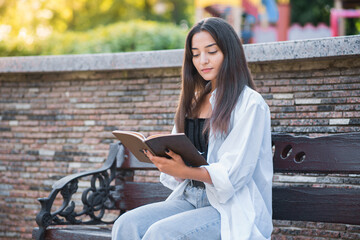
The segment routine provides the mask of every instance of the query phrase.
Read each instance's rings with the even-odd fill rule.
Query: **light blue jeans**
[[[211,206],[208,200],[204,189],[194,187],[189,184],[186,188],[182,196],[176,199],[151,204],[139,207],[125,213],[119,217],[114,224],[112,231],[112,240],[136,240],[140,239],[147,240],[165,240],[206,239],[220,239],[220,215],[216,209]]]

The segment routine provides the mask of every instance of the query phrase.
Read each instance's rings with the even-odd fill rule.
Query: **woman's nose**
[[[201,64],[207,64],[209,60],[208,61],[208,57],[207,54],[203,53],[202,55],[201,53],[201,60],[200,58]]]

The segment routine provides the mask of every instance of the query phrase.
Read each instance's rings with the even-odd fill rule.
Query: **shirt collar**
[[[212,93],[211,91],[211,95],[209,100],[211,105],[212,105],[213,108],[215,103],[216,93],[217,89],[215,89]]]

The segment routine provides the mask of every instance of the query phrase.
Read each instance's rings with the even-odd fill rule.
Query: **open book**
[[[166,134],[152,135],[147,138],[140,133],[132,131],[121,131],[117,130],[112,132],[115,137],[119,139],[124,146],[129,149],[132,153],[139,161],[151,163],[151,162],[143,152],[143,148],[144,149],[148,150],[155,155],[163,157],[170,157],[165,153],[165,149],[168,149],[180,155],[184,161],[186,165],[194,167],[198,167],[203,165],[207,165],[206,161],[189,139],[188,139],[184,133],[174,134]]]

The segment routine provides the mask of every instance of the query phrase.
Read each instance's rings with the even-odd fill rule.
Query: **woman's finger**
[[[156,156],[154,155],[149,151],[144,149],[143,151],[145,155],[149,158],[149,160],[155,164],[158,168],[165,162],[163,161],[168,161],[168,159],[164,159],[161,157]]]
[[[177,154],[171,150],[167,149],[165,151],[167,155],[168,155],[172,158],[175,159],[177,159],[181,156]]]
[[[153,156],[151,152],[145,149],[142,150],[143,152],[149,159]]]

